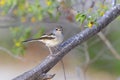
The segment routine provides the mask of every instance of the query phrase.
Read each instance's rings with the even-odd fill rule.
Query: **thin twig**
[[[85,59],[86,61],[85,60],[85,64],[88,64],[90,60],[90,56],[89,55],[87,42],[85,42],[84,45]]]
[[[112,0],[111,3],[112,7],[114,7],[116,5],[117,1],[116,0]]]
[[[100,55],[101,57],[102,55],[106,49],[104,47],[104,50],[102,50],[98,53],[97,54],[92,60],[91,58],[91,62],[90,60],[89,64],[90,65],[99,59]]]
[[[68,80],[66,79],[66,75],[65,68],[63,60],[60,60],[60,61],[62,65],[63,72],[64,76],[64,80]]]
[[[14,3],[9,10],[8,13],[9,14],[13,11],[16,6],[16,5],[15,1]]]
[[[90,60],[90,56],[89,55],[87,42],[84,43],[84,48],[85,58],[85,62],[83,67],[83,71],[84,75],[83,73],[84,76],[84,80],[86,80],[86,73],[88,69]]]
[[[111,52],[115,57],[116,59],[120,60],[120,56],[116,50],[115,49],[110,42],[104,35],[102,32],[100,32],[97,34],[106,45]]]
[[[77,66],[77,70],[76,68],[78,79],[81,80],[85,80],[84,70],[79,66]]]
[[[3,47],[0,46],[0,50],[4,51],[14,58],[18,59],[23,61],[23,58],[18,56],[13,55],[13,53],[7,49]]]

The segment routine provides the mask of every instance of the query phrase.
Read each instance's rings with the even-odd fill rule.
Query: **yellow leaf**
[[[31,20],[32,23],[36,22],[36,18],[34,17],[32,17]]]
[[[25,10],[25,8],[24,4],[19,4],[18,9],[22,10],[21,11]]]
[[[16,47],[20,47],[21,45],[21,43],[20,42],[16,42],[15,45]]]
[[[92,27],[94,23],[95,22],[90,21],[89,23],[88,21],[88,27],[91,28],[92,28]]]
[[[103,11],[102,11],[100,12],[100,16],[102,16],[106,13]]]
[[[17,10],[15,10],[17,9],[13,10],[13,14],[16,15],[17,15]]]
[[[46,4],[49,6],[53,5],[52,4],[52,1],[50,0],[46,0]]]
[[[107,6],[102,4],[100,7],[103,9],[106,9],[107,7]]]
[[[0,6],[4,6],[6,1],[7,0],[0,0]]]
[[[22,23],[26,22],[26,18],[25,17],[21,17],[21,22],[24,22]]]

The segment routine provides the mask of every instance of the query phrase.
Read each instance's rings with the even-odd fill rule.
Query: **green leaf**
[[[86,15],[82,13],[78,13],[75,17],[76,21],[77,21],[81,23],[83,23],[86,19]]]

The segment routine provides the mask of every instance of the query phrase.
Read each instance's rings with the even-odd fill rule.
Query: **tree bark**
[[[67,53],[73,49],[78,45],[79,45],[95,35],[103,29],[116,18],[120,15],[120,5],[116,5],[116,6],[112,8],[103,15],[105,16],[103,16],[97,21],[97,25],[95,25],[91,28],[87,28],[81,32],[68,39],[68,40],[64,42],[58,46],[57,50],[54,51],[52,55],[48,55],[40,64],[31,70],[24,73],[13,79],[14,80],[45,80],[45,76],[47,75],[46,73],[54,66],[59,62],[57,61],[60,61]]]

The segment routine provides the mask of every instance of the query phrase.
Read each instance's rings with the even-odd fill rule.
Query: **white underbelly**
[[[45,46],[52,47],[53,47],[58,45],[63,41],[59,40],[45,40],[43,41],[45,42],[41,41],[47,45]]]

